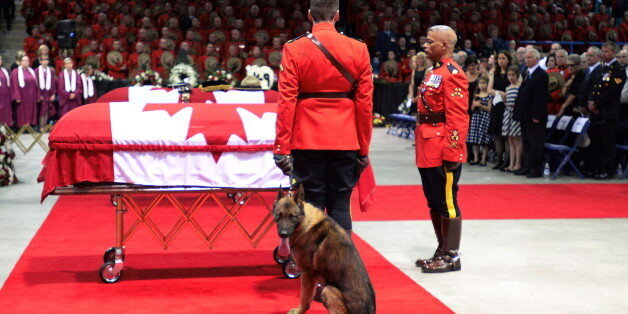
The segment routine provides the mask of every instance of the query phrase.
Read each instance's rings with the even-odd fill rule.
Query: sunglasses
[[[576,65],[574,64],[568,64],[565,66],[570,67],[572,67]]]

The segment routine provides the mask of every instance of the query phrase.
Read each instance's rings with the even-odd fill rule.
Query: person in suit
[[[547,120],[547,103],[549,95],[548,88],[549,76],[539,65],[540,53],[535,48],[530,48],[526,50],[525,61],[527,68],[515,102],[514,120],[520,122],[522,131],[522,137],[524,150],[523,167],[514,174],[521,175],[525,175],[529,178],[541,177],[542,173],[543,154],[545,133],[546,131],[545,127]]]
[[[397,48],[397,35],[395,31],[391,29],[391,22],[392,21],[388,20],[383,22],[383,28],[376,36],[376,49],[378,56],[382,62],[388,55],[388,51],[395,51]]]
[[[602,49],[602,58],[604,62],[601,71],[595,78],[589,99],[587,108],[590,113],[591,126],[589,131],[589,135],[591,139],[591,152],[595,154],[593,159],[596,179],[604,180],[612,177],[615,172],[615,148],[616,142],[615,131],[621,105],[620,98],[622,88],[626,78],[626,74],[623,66],[616,60],[616,55],[619,51],[617,44],[609,41],[603,44]]]
[[[580,86],[580,91],[578,97],[578,103],[585,106],[588,102],[589,98],[594,82],[595,78],[598,76],[602,69],[600,65],[600,61],[602,54],[601,50],[598,47],[590,46],[585,54],[588,67],[583,69],[585,76]]]

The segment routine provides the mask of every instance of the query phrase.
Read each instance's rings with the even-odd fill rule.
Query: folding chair
[[[573,116],[562,116],[559,118],[554,117],[554,118],[545,139],[545,143],[559,144],[563,144],[569,134],[568,130],[571,128],[575,120]],[[548,118],[548,126],[549,124],[549,116]]]
[[[399,114],[390,114],[389,117],[390,123],[391,123],[387,131],[387,134],[390,134],[392,132],[393,135],[398,135],[399,131],[401,127],[402,120],[399,118],[403,115]]]
[[[401,122],[402,129],[401,127],[401,134],[398,136],[405,136],[403,137],[408,138],[412,135],[413,137],[416,124],[416,119],[414,116],[410,115],[404,115],[406,114],[400,116]]]
[[[623,161],[623,162],[620,161],[623,170],[619,178],[620,179],[624,179],[628,174],[628,145],[616,145],[616,148],[621,151],[623,151],[624,156]]]
[[[555,180],[566,164],[568,163],[581,179],[585,178],[570,158],[572,156],[584,139],[590,124],[589,118],[575,118],[570,128],[570,132],[566,132],[563,138],[563,143],[558,144],[548,143],[545,144],[545,148],[549,150],[549,153],[556,152],[562,157],[562,159],[551,180]],[[569,135],[573,135],[576,139],[568,140]],[[557,130],[560,128],[560,121]]]
[[[391,121],[391,125],[387,131],[387,134],[393,133],[395,135],[402,137],[408,138],[413,135],[416,123],[416,119],[413,115],[397,114],[390,114],[389,118]]]
[[[553,135],[553,133],[555,130],[558,123],[559,119],[556,119],[556,115],[548,115],[548,119],[546,124],[546,128],[547,130],[546,135],[545,142],[548,142],[549,138]]]

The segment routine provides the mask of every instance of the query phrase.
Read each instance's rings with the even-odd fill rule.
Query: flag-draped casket
[[[49,137],[50,150],[45,157],[38,181],[44,181],[42,200],[56,188],[84,182],[100,183],[104,182],[159,186],[192,186],[230,188],[269,188],[290,186],[290,182],[275,165],[272,156],[275,137],[276,107],[276,91],[234,91],[205,93],[203,102],[177,103],[179,95],[176,90],[146,87],[120,88],[124,92],[108,99],[125,99],[122,95],[127,95],[128,101],[100,102],[79,107],[64,115],[54,126]],[[370,167],[360,180],[360,205],[363,210],[369,206],[374,188],[374,179]]]

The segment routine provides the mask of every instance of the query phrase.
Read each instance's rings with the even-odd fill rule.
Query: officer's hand
[[[443,160],[443,166],[445,170],[445,171],[450,172],[455,170],[461,166],[461,163],[459,162],[454,162]]]
[[[370,162],[368,156],[358,156],[357,161],[356,168],[356,172],[359,174],[361,174],[368,166]]]
[[[278,168],[280,168],[284,175],[288,175],[292,172],[293,168],[293,161],[291,155],[278,154],[274,154],[273,159]]]

